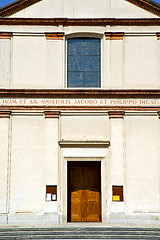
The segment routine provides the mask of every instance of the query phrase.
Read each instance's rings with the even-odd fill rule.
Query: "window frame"
[[[102,84],[103,73],[102,70],[102,55],[103,57],[102,52],[102,44],[103,34],[89,34],[83,33],[79,33],[77,34],[68,34],[70,35],[66,36],[65,47],[65,51],[66,49],[65,54],[65,80],[64,87],[68,89],[101,89],[103,87]],[[100,86],[98,87],[68,87],[67,85],[68,81],[67,76],[67,64],[68,58],[67,49],[68,51],[67,47],[68,39],[72,39],[73,38],[83,38],[90,39],[88,38],[95,39],[93,38],[101,40],[100,41]]]

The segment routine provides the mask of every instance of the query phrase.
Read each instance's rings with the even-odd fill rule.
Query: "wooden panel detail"
[[[46,118],[59,118],[60,112],[58,111],[44,111],[45,117]]]
[[[11,112],[12,111],[0,111],[0,118],[10,118]]]
[[[64,33],[62,32],[58,32],[56,33],[46,33],[45,36],[46,34],[46,39],[49,40],[63,40]]]
[[[123,118],[125,114],[125,112],[123,111],[110,111],[108,112],[109,116],[110,119],[117,118]]]
[[[73,222],[100,222],[101,220],[101,187],[100,168],[100,164],[99,162],[96,166],[96,162],[92,163],[84,162],[77,162],[77,167],[74,163],[74,162],[69,164],[68,175],[68,210],[68,221]]]
[[[106,32],[105,34],[106,40],[123,40],[124,34],[123,32]]]
[[[6,32],[0,32],[0,39],[10,39],[11,37],[11,33],[6,33],[8,32],[4,33]]]

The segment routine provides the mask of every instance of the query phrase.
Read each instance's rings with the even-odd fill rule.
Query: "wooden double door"
[[[100,222],[101,220],[101,163],[99,162],[87,162],[83,161],[85,162],[69,162],[68,165],[68,222]]]

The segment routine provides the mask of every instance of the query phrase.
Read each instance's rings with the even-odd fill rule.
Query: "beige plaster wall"
[[[46,87],[49,88],[63,88],[64,86],[64,74],[63,69],[65,62],[63,58],[64,52],[64,41],[60,40],[49,40],[45,43],[47,44],[46,53]]]
[[[157,86],[157,64],[158,60],[157,55],[157,50],[158,52],[157,45],[158,41],[156,36],[126,36],[124,42],[125,40],[125,50],[124,71],[124,87],[127,88],[156,88]]]
[[[108,117],[106,116],[62,116],[61,119],[61,140],[79,140],[83,141],[90,140],[102,140],[107,141],[109,138],[109,132]]]
[[[45,175],[44,171],[45,167],[44,160],[44,116],[13,116],[12,123],[12,138],[11,161],[11,178],[10,201],[10,213],[35,213],[44,211],[45,191]]]
[[[45,119],[45,185],[57,185],[58,187],[58,144],[59,132],[58,123],[59,119],[55,118],[48,118],[50,119]],[[48,213],[55,212],[57,212],[57,201],[55,201],[49,202],[45,201],[45,206],[44,211]]]
[[[126,161],[127,167],[126,171],[127,175],[126,184],[126,206],[128,212],[159,212],[159,187],[158,150],[158,120],[157,116],[126,116]]]
[[[3,88],[9,88],[10,81],[11,75],[11,43],[10,39],[0,39],[0,87]]]
[[[117,17],[122,18],[120,17],[131,18],[136,17],[138,18],[157,17],[157,16],[146,11],[124,0],[98,0],[100,1],[94,0],[58,0],[60,1],[52,0],[43,0],[19,12],[12,15],[11,17],[32,17],[41,18],[39,17],[46,18],[62,17],[71,18],[100,18],[113,17]]]
[[[58,183],[58,139],[59,135],[58,128],[58,120],[57,118],[53,119],[51,118],[49,119],[45,119],[45,164],[46,172],[45,170],[46,177],[45,175],[46,181],[45,179],[46,185],[57,185]]]
[[[113,40],[115,41],[111,41],[110,46],[110,67],[111,75],[107,77],[111,77],[110,78],[111,83],[110,87],[116,89],[116,88],[120,89],[123,88],[123,61],[124,63],[123,54],[123,49],[124,41],[122,40]],[[107,52],[106,52],[106,55],[109,53]],[[107,57],[107,55],[106,57],[105,55],[105,60]],[[107,79],[109,82],[109,78]]]
[[[7,198],[8,191],[8,183],[7,185],[8,178],[7,180],[8,171],[9,149],[8,150],[9,144],[9,119],[5,118],[0,118],[0,167],[1,165],[0,170],[0,213],[6,213],[8,204],[7,205],[8,197]]]
[[[22,35],[20,36],[15,36],[13,37],[12,64],[12,83],[11,87],[14,88],[44,88],[46,85],[46,38],[43,36]]]
[[[124,128],[123,130],[124,120],[122,119],[110,119],[110,143],[111,147],[110,152],[111,150],[111,181],[112,185],[123,185],[124,183],[124,173],[123,169],[124,159]]]

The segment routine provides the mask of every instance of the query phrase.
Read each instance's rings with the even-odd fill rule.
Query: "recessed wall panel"
[[[14,116],[12,120],[12,140],[11,163],[11,179],[10,202],[10,213],[34,213],[43,211],[43,206],[45,199],[45,185],[44,178],[45,174],[44,155],[44,121],[43,117],[39,116]]]
[[[41,87],[41,88],[45,87],[46,83],[46,41],[45,37],[41,36],[14,36],[13,39],[13,74],[12,87],[17,88],[37,88]]]
[[[124,79],[124,87],[127,88],[156,88],[157,86],[157,40],[156,36],[136,36],[132,37],[130,36],[126,36],[125,39],[125,46]]]
[[[126,148],[127,182],[126,196],[127,210],[130,212],[159,212],[159,187],[158,164],[158,141],[157,137],[158,131],[158,121],[157,117],[145,116],[146,117],[139,116],[129,117],[129,115],[126,119]]]

